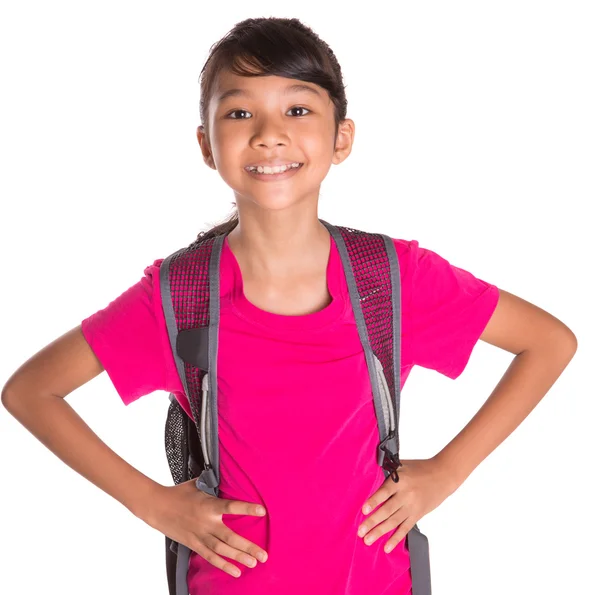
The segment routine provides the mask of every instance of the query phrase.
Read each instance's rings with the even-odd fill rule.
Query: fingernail
[[[264,515],[266,514],[266,510],[262,507],[258,507],[257,509],[257,513],[260,515]]]
[[[366,532],[366,528],[364,527],[360,527],[358,531],[358,535],[359,537],[363,537],[364,536]]]
[[[371,507],[369,505],[365,505],[363,509],[363,513],[365,514],[369,514],[371,511]]]
[[[265,553],[261,552],[257,555],[257,556],[260,561],[264,563],[267,559],[267,555]]]

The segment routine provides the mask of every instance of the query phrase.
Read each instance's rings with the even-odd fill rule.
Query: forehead
[[[231,97],[240,97],[255,98],[270,93],[281,95],[304,94],[327,102],[329,98],[327,91],[316,84],[296,79],[271,75],[265,76],[245,77],[234,74],[229,71],[222,71],[217,78],[211,100],[217,105],[224,102]]]

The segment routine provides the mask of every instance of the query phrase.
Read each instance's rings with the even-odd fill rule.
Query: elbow
[[[570,328],[565,327],[565,336],[563,340],[565,345],[565,348],[572,352],[573,356],[577,350],[578,344],[576,336]]]
[[[570,328],[563,323],[560,324],[550,335],[546,337],[544,343],[553,345],[554,347],[562,352],[569,353],[574,355],[577,350],[578,345],[576,336]]]
[[[562,355],[570,360],[575,354],[577,350],[578,344],[576,336],[567,326],[563,325],[561,327],[553,329],[551,332],[539,336],[533,344],[522,351],[544,351]]]
[[[14,393],[7,384],[5,385],[2,390],[0,398],[2,404],[6,410],[11,411],[15,402],[17,398]]]
[[[576,335],[566,326],[563,333],[553,341],[554,349],[557,353],[560,353],[569,362],[572,360],[577,350],[578,345]]]
[[[23,394],[25,394],[22,386],[20,389],[16,386],[19,384],[15,379],[17,375],[13,375],[6,383],[2,389],[0,397],[2,404],[7,411],[13,413],[18,406],[23,403]]]

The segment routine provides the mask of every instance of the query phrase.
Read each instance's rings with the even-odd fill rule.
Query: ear
[[[217,169],[212,154],[212,150],[210,146],[210,141],[204,125],[200,125],[197,129],[197,137],[204,160],[207,165],[213,169]]]
[[[337,138],[336,139],[332,161],[333,164],[338,164],[344,161],[348,157],[351,152],[354,138],[355,128],[354,120],[346,119],[339,123]]]

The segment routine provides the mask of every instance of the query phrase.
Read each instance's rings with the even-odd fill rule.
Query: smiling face
[[[341,122],[335,136],[335,106],[325,89],[315,84],[279,76],[242,77],[224,70],[219,76],[208,105],[207,134],[202,126],[198,128],[197,135],[205,162],[219,173],[225,182],[233,189],[239,209],[246,203],[269,209],[281,209],[303,200],[318,199],[319,189],[332,164],[340,163],[350,154],[354,133],[354,123],[348,119]],[[246,166],[262,164],[269,165],[299,163],[300,167],[272,176],[248,172]]]

